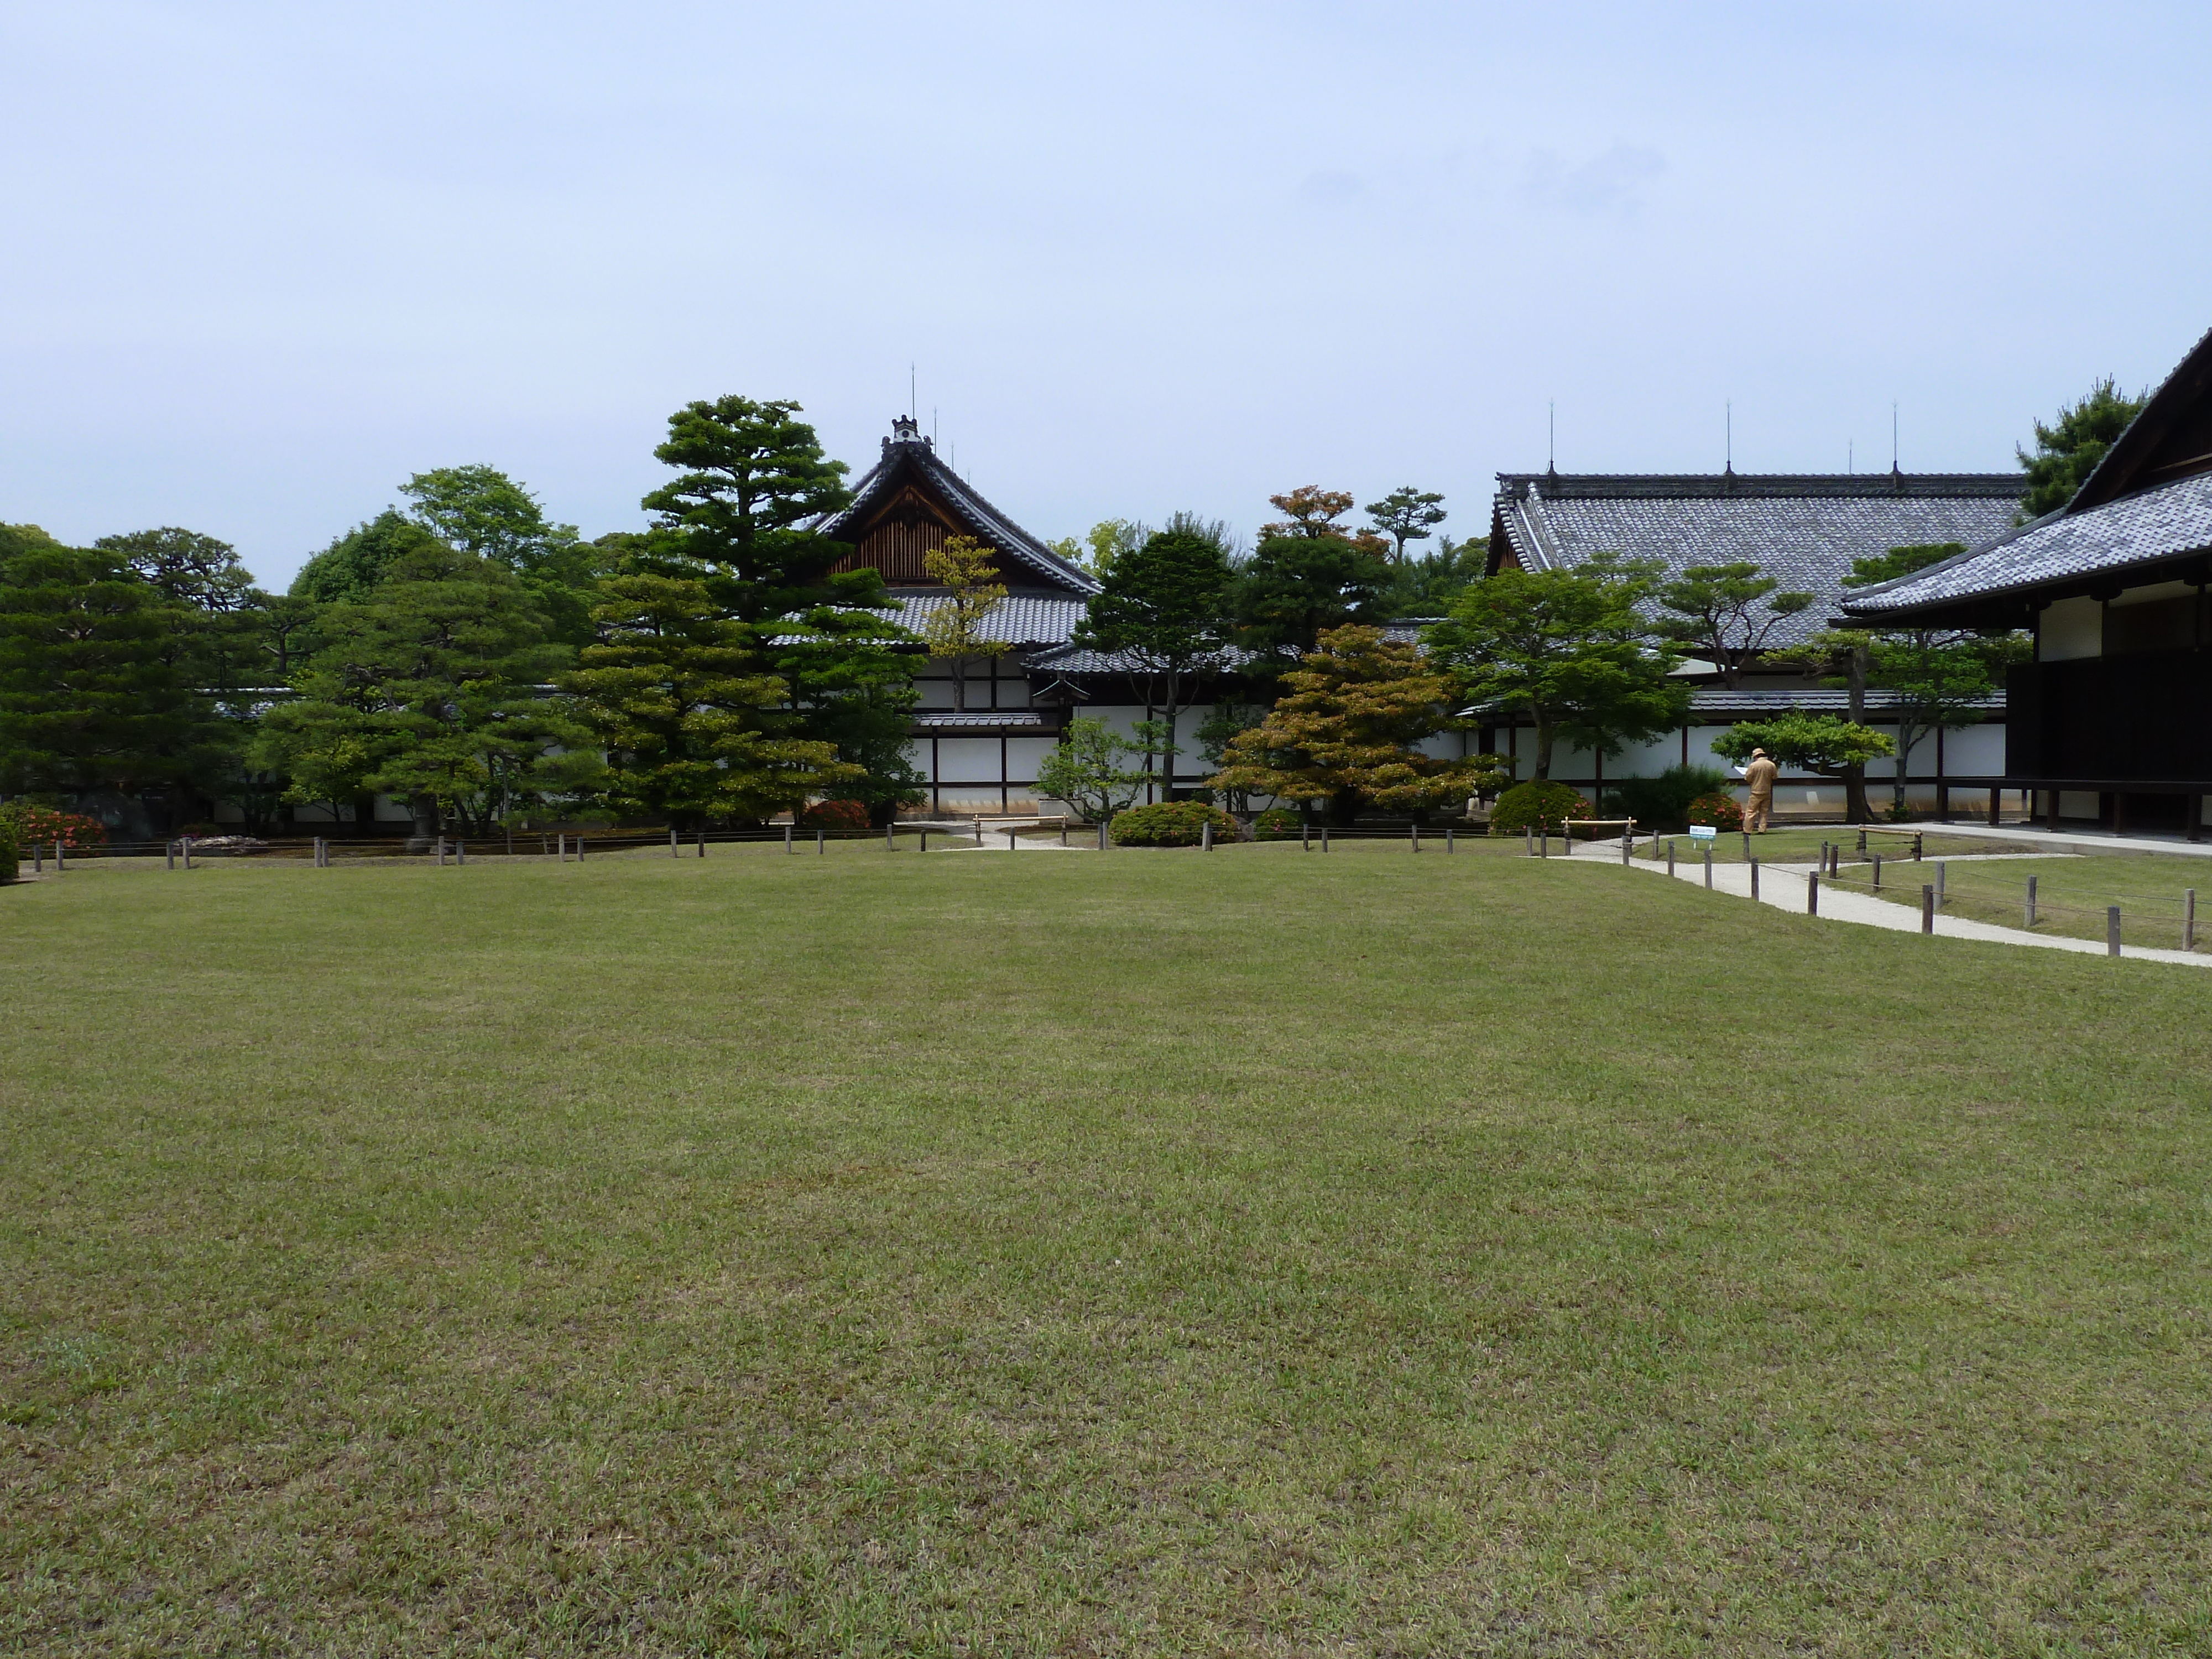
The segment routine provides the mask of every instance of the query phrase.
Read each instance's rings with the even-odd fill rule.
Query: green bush
[[[1636,818],[1638,830],[1680,830],[1686,826],[1691,803],[1704,797],[1727,791],[1729,780],[1724,773],[1709,767],[1680,765],[1668,769],[1655,778],[1626,778],[1607,790],[1605,800],[1607,815]]]
[[[1117,814],[1111,822],[1109,831],[1115,844],[1123,846],[1188,847],[1200,844],[1204,825],[1212,823],[1215,842],[1232,842],[1239,838],[1237,820],[1225,811],[1196,801],[1177,801],[1132,808]]]
[[[1588,818],[1595,816],[1588,800],[1570,787],[1555,781],[1529,781],[1509,788],[1501,794],[1489,817],[1492,834],[1516,833],[1528,828],[1548,827],[1555,829],[1570,818]]]
[[[1709,825],[1723,831],[1740,831],[1742,828],[1744,814],[1742,806],[1729,793],[1717,791],[1692,802],[1687,810],[1687,818],[1690,824]]]
[[[1260,813],[1253,820],[1252,825],[1255,840],[1268,841],[1296,837],[1302,833],[1302,816],[1296,809],[1276,807]]]
[[[9,826],[0,821],[0,884],[12,884],[16,880],[18,869],[18,848]]]

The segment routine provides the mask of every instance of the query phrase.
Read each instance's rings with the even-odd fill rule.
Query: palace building
[[[2008,674],[2007,740],[2002,760],[1972,785],[2033,792],[2036,813],[2049,822],[2095,820],[2121,832],[2134,825],[2201,831],[2203,795],[2212,792],[2212,621],[2208,614],[2207,582],[2212,580],[2212,333],[2184,359],[2063,507],[2031,523],[1980,540],[1962,555],[1844,601],[1845,615],[1873,627],[2028,628],[2035,637],[2034,659]]]
[[[1498,474],[1486,571],[1570,569],[1601,553],[1655,562],[1669,579],[1693,566],[1753,562],[1785,592],[1810,592],[1814,603],[1777,623],[1765,641],[1770,650],[1793,645],[1837,623],[1853,562],[1908,545],[1984,543],[2014,524],[2027,483],[2021,474],[1738,475],[1730,469],[1719,475],[1604,475],[1535,473]],[[1714,664],[1690,661],[1681,672],[1693,684],[1691,720],[1679,732],[1608,759],[1563,747],[1554,755],[1553,778],[1588,791],[1601,787],[1605,776],[1651,775],[1677,763],[1727,768],[1709,746],[1732,723],[1794,708],[1841,714],[1848,694],[1823,688],[1798,671],[1762,671],[1754,660],[1729,688]],[[1987,772],[1998,765],[2004,742],[2004,707],[1993,702],[1980,723],[1919,744],[1907,759],[1915,797],[1940,793],[1946,771]],[[1832,817],[1842,805],[1841,786],[1831,780],[1784,778],[1776,794],[1779,811]],[[1504,722],[1486,732],[1482,746],[1512,757],[1529,753],[1528,731]],[[1867,723],[1880,729],[1892,702],[1877,690],[1866,696]],[[1891,762],[1869,767],[1869,788],[1887,788],[1895,773]]]

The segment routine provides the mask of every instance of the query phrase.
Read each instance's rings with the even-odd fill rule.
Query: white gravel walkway
[[[1910,933],[1918,933],[1922,921],[1917,905],[1898,904],[1821,882],[1818,899],[1818,915],[1823,919]],[[2102,942],[2039,933],[1940,914],[1934,919],[1936,935],[2102,956],[2109,952]],[[1815,866],[1761,863],[1760,903],[1802,914],[1807,903],[1807,882],[1814,873]],[[1748,898],[1750,890],[1750,866],[1741,863],[1715,864],[1712,872],[1714,891]],[[2124,945],[2124,957],[2212,968],[2212,955],[2166,949]],[[1680,860],[1674,879],[1702,886],[1705,878],[1702,859]],[[1569,861],[1595,868],[1620,869],[1616,842],[1610,857],[1577,855]],[[1664,862],[1633,860],[1630,868],[1665,877]],[[1925,871],[1933,860],[1917,866]]]

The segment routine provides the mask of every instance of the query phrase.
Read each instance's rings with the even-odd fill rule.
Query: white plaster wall
[[[2044,661],[2059,661],[2099,657],[2102,653],[2102,605],[2095,599],[2079,598],[2057,601],[2041,611],[2038,639],[2038,659]]]

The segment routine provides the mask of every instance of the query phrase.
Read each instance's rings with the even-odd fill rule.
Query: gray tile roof
[[[1099,591],[1097,579],[1054,552],[1004,514],[937,456],[927,439],[886,439],[880,460],[855,484],[854,501],[847,508],[818,522],[815,528],[832,539],[848,540],[851,528],[866,521],[878,502],[910,475],[919,472],[972,532],[1044,583],[1060,591],[1085,595]]]
[[[1692,724],[1712,724],[1796,710],[1816,714],[1844,715],[1849,712],[1849,691],[1814,686],[1786,689],[1732,690],[1713,686],[1698,688],[1692,692],[1690,707]],[[1894,692],[1870,690],[1865,693],[1864,706],[1869,719],[1879,721],[1894,714],[1900,700]],[[1997,694],[1973,704],[1989,714],[2002,713],[2006,705],[2002,694]],[[1474,708],[1462,711],[1463,717],[1478,718],[1485,710]]]
[[[1000,710],[922,714],[915,717],[913,726],[923,733],[965,731],[1018,729],[1026,731],[1048,731],[1050,722],[1042,714],[1018,711]]]
[[[1693,565],[1753,561],[1786,592],[1810,592],[1816,603],[1777,626],[1768,643],[1791,644],[1829,625],[1852,562],[1900,545],[1984,542],[2011,526],[2026,484],[2018,474],[1865,475],[1501,475],[1494,507],[1492,560],[1509,548],[1528,569],[1571,568],[1601,551],[1659,561],[1670,574]]]
[[[1060,594],[1012,592],[983,620],[982,633],[1024,651],[1065,646],[1088,608],[1085,599]],[[947,596],[940,591],[896,589],[890,592],[895,609],[889,614],[913,632],[920,634],[928,614],[947,603]]]
[[[1994,597],[2191,556],[2212,550],[2212,473],[2199,473],[2075,514],[2056,514],[1979,544],[1967,552],[1888,584],[1857,591],[1844,603],[1847,614],[1873,619],[1934,606]]]
[[[1149,665],[1135,653],[1125,652],[1103,652],[1071,644],[1060,649],[1042,653],[1027,659],[1031,673],[1070,675],[1145,673]],[[1203,665],[1212,672],[1230,672],[1253,659],[1255,653],[1232,647],[1216,653]]]

